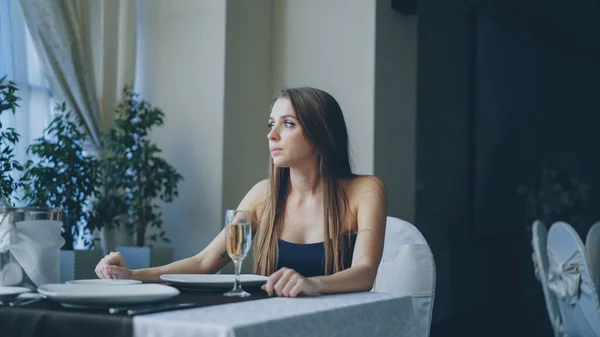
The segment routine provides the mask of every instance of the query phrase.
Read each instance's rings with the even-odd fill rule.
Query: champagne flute
[[[249,211],[227,210],[225,216],[225,231],[227,252],[234,263],[235,269],[235,282],[232,290],[224,294],[224,296],[233,297],[245,297],[250,296],[250,293],[244,291],[241,286],[240,281],[240,275],[242,262],[248,253],[251,245],[252,235],[252,230]]]

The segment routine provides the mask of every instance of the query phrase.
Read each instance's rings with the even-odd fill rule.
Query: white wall
[[[164,151],[164,156],[186,179],[180,184],[180,197],[173,203],[164,207],[164,228],[173,242],[176,260],[196,253],[207,245],[220,230],[222,214],[224,91],[226,2],[206,0],[180,0],[174,1],[147,0],[139,2],[139,32],[136,74],[136,89],[146,98],[165,112],[165,125],[153,132],[153,138]]]
[[[275,91],[281,87],[310,86],[325,90],[338,100],[344,113],[348,129],[354,169],[357,173],[373,174],[374,150],[373,132],[374,112],[375,1],[353,0],[301,0],[277,0],[274,6],[273,86]]]

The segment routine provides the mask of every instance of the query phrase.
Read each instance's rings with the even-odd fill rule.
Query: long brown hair
[[[343,234],[344,226],[342,222],[346,211],[349,210],[347,197],[340,183],[342,179],[347,179],[354,176],[351,170],[346,124],[339,104],[333,97],[324,91],[308,87],[283,89],[273,102],[281,98],[288,99],[294,109],[303,134],[316,149],[320,175],[324,182],[324,219],[325,271],[326,275],[343,270],[345,265],[344,254],[350,243],[350,232],[345,239]],[[277,168],[270,157],[269,176],[269,190],[267,198],[259,211],[255,212],[258,229],[255,241],[255,252],[254,273],[269,276],[274,272],[278,262],[278,244],[290,183],[290,168]]]

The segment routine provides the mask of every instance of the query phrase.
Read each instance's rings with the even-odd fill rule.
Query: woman
[[[367,291],[372,288],[382,254],[386,215],[386,190],[382,181],[373,176],[357,176],[352,173],[350,167],[347,130],[340,106],[332,96],[321,90],[305,87],[282,90],[273,103],[268,123],[269,131],[267,136],[271,156],[269,178],[256,184],[243,199],[237,209],[249,209],[256,234],[254,239],[255,255],[254,273],[270,276],[263,288],[268,294],[287,297],[308,296],[316,294]],[[182,273],[215,273],[231,261],[226,251],[225,235],[223,230],[207,247],[195,256],[163,266],[137,270],[128,270],[120,253],[112,253],[103,258],[95,268],[99,278],[130,278],[150,282],[160,281],[159,275]]]

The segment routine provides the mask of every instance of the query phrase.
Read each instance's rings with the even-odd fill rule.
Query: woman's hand
[[[304,277],[302,275],[291,269],[285,267],[280,269],[271,275],[269,277],[266,284],[261,287],[261,289],[267,292],[271,296],[275,293],[281,297],[296,297],[300,295],[311,296],[316,295],[319,291],[320,284],[317,280]]]
[[[118,252],[111,252],[99,261],[95,269],[97,276],[102,279],[127,279],[131,278],[132,271],[127,268],[122,255]]]

